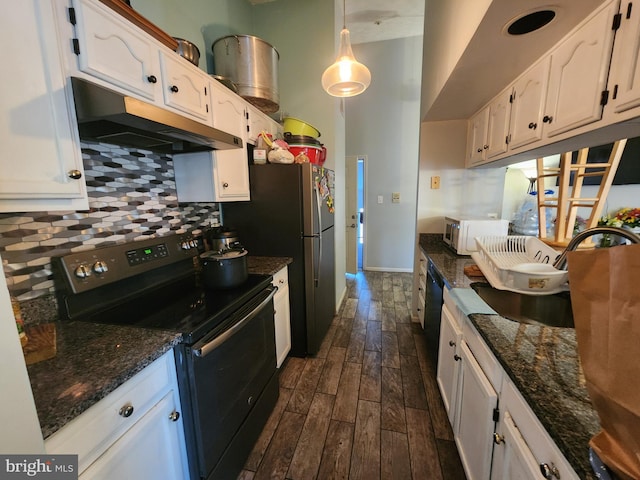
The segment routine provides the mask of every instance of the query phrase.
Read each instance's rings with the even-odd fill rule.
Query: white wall
[[[411,271],[413,267],[413,251],[415,231],[419,129],[419,109],[422,48],[422,36],[357,45],[353,46],[355,57],[371,70],[372,80],[370,87],[361,95],[345,99],[346,123],[346,155],[361,156],[366,155],[367,161],[365,168],[365,240],[363,269],[394,271]],[[391,203],[391,196],[394,191],[400,193],[400,203]],[[382,196],[383,204],[378,203],[378,196]]]
[[[485,216],[495,212],[502,219],[503,188],[506,168],[465,169],[464,163],[466,144],[467,120],[454,120],[438,122],[422,122],[421,127],[419,184],[417,214],[417,233],[442,233],[444,226],[443,216],[459,214]],[[431,189],[431,176],[440,176],[440,189]]]

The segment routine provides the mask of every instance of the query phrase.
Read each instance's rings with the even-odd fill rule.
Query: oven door
[[[270,286],[225,321],[227,327],[203,339],[186,350],[186,358],[193,433],[195,438],[200,478],[208,478],[260,396],[265,386],[276,372],[274,317],[273,295],[277,289]]]

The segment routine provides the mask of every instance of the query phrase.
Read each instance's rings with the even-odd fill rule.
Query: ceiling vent
[[[511,35],[524,35],[538,30],[551,22],[555,18],[556,14],[553,10],[546,9],[544,10],[536,11],[517,18],[508,25],[506,30]]]

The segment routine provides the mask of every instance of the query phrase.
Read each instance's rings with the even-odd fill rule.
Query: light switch
[[[431,189],[439,189],[440,187],[440,177],[438,176],[432,176],[431,179]]]
[[[392,195],[392,203],[399,203],[400,201],[400,193],[398,192],[393,192]]]
[[[383,197],[382,195],[378,195],[377,199],[377,203],[380,204],[384,203],[383,202]]]

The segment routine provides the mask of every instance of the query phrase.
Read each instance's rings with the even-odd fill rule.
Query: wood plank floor
[[[412,273],[360,272],[347,278],[348,293],[317,355],[306,358],[290,357],[283,366],[280,376],[280,397],[238,480],[283,479],[299,480],[328,479],[456,480],[465,478],[435,378],[435,367],[429,360],[421,327],[411,321]]]

